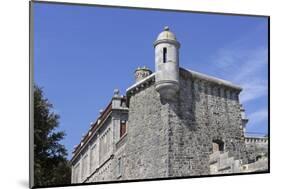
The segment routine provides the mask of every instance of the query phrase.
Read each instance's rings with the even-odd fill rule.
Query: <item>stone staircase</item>
[[[210,174],[224,174],[252,172],[264,172],[268,170],[268,158],[264,157],[260,159],[255,162],[248,164],[241,165],[240,160],[234,160],[234,157],[229,157],[229,156],[228,152],[226,152],[216,151],[209,156],[210,158],[209,162],[210,168]]]
[[[236,173],[241,172],[240,169],[240,161],[238,160],[234,160],[234,157],[229,157],[229,156],[228,152],[225,152],[217,151],[213,153],[210,156],[209,165],[210,163],[210,174],[221,174]]]
[[[241,168],[241,172],[264,172],[268,170],[268,158],[266,157],[263,158],[258,160],[258,161],[248,164],[243,165]]]

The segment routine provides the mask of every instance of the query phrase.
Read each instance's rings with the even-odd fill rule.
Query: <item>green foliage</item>
[[[70,164],[66,158],[67,154],[67,151],[64,146],[58,142],[65,137],[65,133],[61,131],[55,131],[59,124],[59,115],[53,112],[52,111],[53,105],[44,97],[42,89],[35,85],[34,88],[34,182],[35,186],[42,186],[59,185],[70,184],[71,180],[71,171]]]

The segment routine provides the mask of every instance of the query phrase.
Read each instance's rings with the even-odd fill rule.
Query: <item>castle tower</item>
[[[160,94],[160,96],[166,99],[172,99],[175,95],[176,93],[179,89],[179,52],[180,44],[177,40],[175,35],[170,31],[169,32],[169,27],[166,26],[163,31],[159,34],[155,42],[154,41],[155,55],[155,60],[156,82],[156,89]]]

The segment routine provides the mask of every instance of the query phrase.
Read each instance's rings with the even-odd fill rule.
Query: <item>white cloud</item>
[[[243,87],[243,90],[240,95],[240,99],[242,103],[246,103],[246,102],[254,100],[267,95],[268,88],[267,86],[267,82],[262,80],[253,80],[249,79],[238,83]]]
[[[262,132],[266,132],[267,123],[266,122],[268,119],[268,113],[266,101],[268,97],[268,74],[267,76],[268,68],[268,49],[266,44],[261,44],[260,41],[256,42],[254,37],[253,39],[251,34],[246,34],[239,39],[232,41],[222,48],[218,50],[212,58],[212,66],[208,67],[210,71],[216,74],[217,76],[229,81],[242,87],[243,89],[240,95],[240,103],[242,103],[246,109],[246,113],[249,119],[249,123],[247,125],[247,131]],[[254,45],[259,43],[261,45]]]
[[[267,83],[267,77],[264,73],[267,68],[267,58],[268,56],[266,47],[258,47],[254,49],[249,49],[241,48],[242,45],[239,43],[234,46],[229,46],[219,50],[217,54],[214,58],[216,69],[221,71],[225,79],[229,80],[238,85],[242,86],[243,90],[241,94],[241,102],[243,103],[254,100],[267,95],[268,88]]]
[[[249,117],[249,125],[247,126],[252,126],[259,125],[257,124],[268,119],[268,110],[266,109],[262,109],[260,110],[259,110],[250,114],[249,113],[248,119]]]
[[[260,78],[257,74],[267,66],[267,49],[265,48],[258,48],[251,51],[249,50],[243,53],[242,54],[242,55],[237,54],[236,56],[240,56],[239,72],[237,74],[234,78],[234,81],[239,82],[243,81],[252,77],[259,78]]]

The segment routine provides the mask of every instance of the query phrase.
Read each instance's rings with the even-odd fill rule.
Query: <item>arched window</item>
[[[224,151],[224,142],[220,140],[213,140],[213,144],[212,142],[213,146],[213,152],[222,151],[220,152]]]
[[[166,63],[167,59],[167,48],[165,46],[163,49],[163,63]]]

